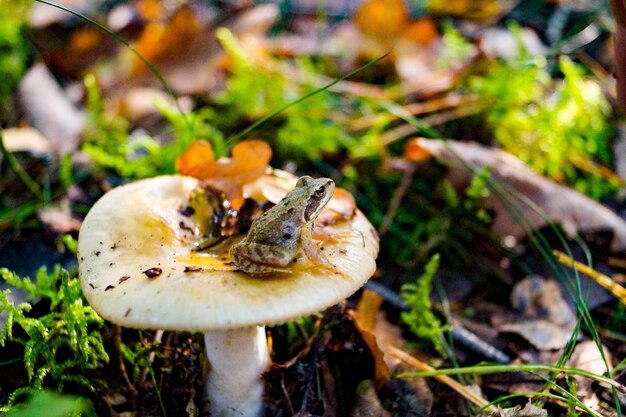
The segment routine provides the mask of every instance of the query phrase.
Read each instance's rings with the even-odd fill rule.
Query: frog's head
[[[315,220],[324,207],[325,207],[332,197],[335,187],[334,180],[327,178],[322,178],[314,179],[308,176],[303,176],[297,182],[296,187],[299,187],[305,190],[307,196],[304,217],[306,222],[311,222]]]

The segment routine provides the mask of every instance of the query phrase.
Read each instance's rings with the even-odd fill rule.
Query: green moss
[[[562,81],[551,79],[545,58],[522,53],[517,59],[495,62],[484,77],[475,77],[470,80],[470,91],[488,100],[489,104],[486,108],[485,123],[490,128],[494,138],[505,150],[519,157],[538,173],[571,186],[597,199],[615,191],[619,184],[613,180],[607,179],[595,164],[610,165],[612,161],[610,144],[616,132],[610,123],[611,109],[598,84],[585,76],[584,68],[564,56],[559,59],[559,68],[563,75]]]
[[[32,47],[24,35],[26,26],[25,21],[25,11],[27,8],[26,2],[9,2],[12,4],[5,4],[3,0],[0,4],[0,81],[0,100],[4,100],[14,91],[25,72],[33,55]]]
[[[100,331],[104,322],[90,306],[86,305],[78,277],[74,274],[57,266],[50,273],[43,266],[38,272],[33,282],[28,277],[22,278],[4,268],[0,269],[0,276],[10,285],[27,293],[30,301],[15,305],[9,298],[11,290],[0,291],[0,310],[7,313],[5,325],[0,336],[0,347],[10,341],[22,345],[24,349],[24,363],[30,382],[30,388],[39,389],[45,386],[53,386],[61,390],[67,382],[81,385],[93,391],[95,380],[86,376],[89,372],[103,367],[110,360],[104,348]],[[32,304],[36,298],[40,303],[49,304],[48,312],[36,317],[32,313]],[[8,408],[17,395],[25,391],[21,389],[9,398]]]

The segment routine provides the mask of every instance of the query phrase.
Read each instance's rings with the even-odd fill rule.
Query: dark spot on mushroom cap
[[[191,216],[195,213],[195,209],[194,208],[190,206],[187,206],[183,208],[179,208],[178,212],[182,215],[186,217],[190,217]]]
[[[192,227],[188,225],[183,221],[180,221],[179,224],[180,229],[191,233],[194,234],[194,231]]]
[[[152,267],[154,268],[150,268],[142,272],[148,277],[151,278],[155,278],[161,275],[162,273],[162,269],[159,267]]]
[[[125,313],[124,316],[125,317],[126,317],[130,314],[131,310],[131,308],[128,308]]]
[[[118,284],[120,284],[129,279],[130,279],[130,276],[126,275],[123,276],[119,279]]]
[[[108,285],[105,289],[104,291],[107,292],[105,291],[111,290],[115,288],[116,287],[112,285]]]
[[[185,266],[184,272],[196,272],[204,270],[201,267],[197,266]]]

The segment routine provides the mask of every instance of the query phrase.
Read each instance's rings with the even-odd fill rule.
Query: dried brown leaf
[[[33,66],[24,76],[19,87],[19,95],[28,118],[33,126],[49,139],[54,150],[61,155],[74,151],[78,148],[80,137],[84,124],[84,116],[82,112],[77,110],[45,65],[40,63]]]
[[[618,252],[626,251],[626,222],[608,208],[576,191],[556,183],[533,172],[530,167],[514,156],[498,149],[490,148],[476,144],[450,140],[446,141],[419,138],[419,145],[431,153],[437,158],[451,167],[449,175],[452,182],[460,188],[467,186],[473,176],[466,163],[478,168],[489,166],[493,177],[509,190],[518,193],[532,201],[543,214],[537,213],[533,208],[525,208],[524,219],[526,223],[538,228],[545,226],[548,220],[560,223],[565,230],[572,233],[609,230],[614,233],[609,249]],[[520,238],[526,235],[526,230],[512,217],[511,212],[502,201],[492,195],[488,199],[496,214],[492,229],[494,234],[503,238],[509,236]],[[505,202],[519,205],[518,200]]]
[[[136,50],[149,62],[154,63],[165,58],[170,58],[184,51],[186,46],[202,33],[201,27],[195,18],[192,9],[186,5],[177,10],[169,22],[165,23],[155,20],[147,24],[135,45]],[[131,74],[140,71],[145,71],[145,64],[139,58],[134,58]],[[154,14],[159,15],[158,11]]]
[[[520,281],[514,288],[511,295],[511,303],[520,315],[514,322],[501,325],[498,329],[521,335],[539,350],[562,349],[570,338],[576,326],[576,318],[568,304],[563,298],[559,285],[553,280],[546,280],[537,276],[532,276]]]

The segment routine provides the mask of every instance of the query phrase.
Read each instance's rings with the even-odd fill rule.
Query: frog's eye
[[[326,187],[323,185],[315,189],[314,194],[316,198],[320,199],[325,195]]]

